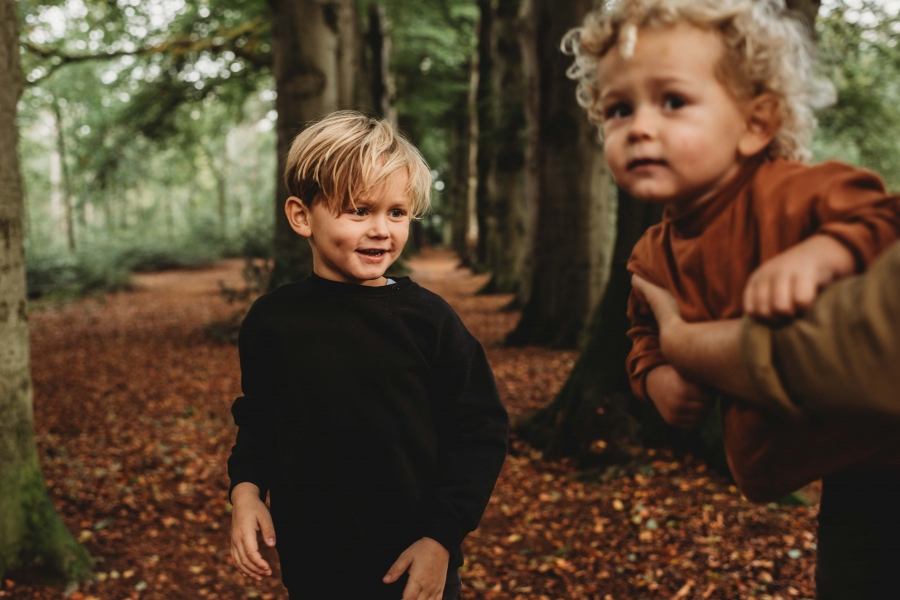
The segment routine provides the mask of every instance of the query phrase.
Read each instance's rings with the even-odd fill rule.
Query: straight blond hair
[[[310,207],[316,202],[323,202],[334,214],[355,206],[357,202],[395,173],[405,168],[408,177],[407,192],[410,200],[410,216],[419,219],[430,206],[432,177],[429,167],[415,146],[388,121],[353,111],[337,111],[309,124],[292,142],[286,161],[285,182],[290,193]]]

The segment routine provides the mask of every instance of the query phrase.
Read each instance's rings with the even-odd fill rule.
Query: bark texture
[[[18,27],[13,0],[0,0],[0,137],[4,142],[0,147],[0,579],[7,570],[27,567],[38,562],[54,574],[69,580],[81,579],[89,573],[90,560],[86,552],[73,539],[50,501],[40,468],[34,436],[25,279],[23,215],[23,190],[17,152],[16,108],[24,83],[19,60]]]
[[[389,69],[392,43],[386,12],[384,6],[377,2],[371,2],[368,9],[368,25],[367,42],[371,59],[369,70],[371,74],[371,87],[372,103],[375,110],[381,117],[396,125],[397,121],[396,109],[393,105],[395,92],[395,85]]]
[[[483,293],[517,293],[524,259],[525,232],[524,161],[524,134],[525,124],[523,99],[522,59],[517,37],[517,19],[520,0],[493,0],[491,8],[493,14],[490,40],[491,70],[491,90],[487,99],[489,124],[485,181],[483,236],[483,259],[485,268],[493,274]]]
[[[362,68],[362,46],[355,4],[350,0],[269,0],[272,23],[273,49],[273,70],[276,84],[277,136],[278,166],[275,205],[276,219],[274,245],[274,267],[270,282],[271,288],[302,278],[311,271],[312,257],[308,242],[291,230],[284,213],[284,204],[289,194],[283,179],[285,160],[292,140],[311,121],[335,110],[353,108],[370,109],[368,85],[359,85],[365,75]]]
[[[567,31],[580,23],[593,4],[590,0],[524,0],[521,9],[521,39],[526,88],[526,189],[534,208],[533,235],[526,269],[527,285],[523,287],[525,301],[522,318],[507,340],[512,345],[537,344],[558,347],[575,347],[582,337],[601,295],[609,248],[609,177],[597,131],[575,99],[575,83],[564,74],[572,59],[560,51],[560,41]]]
[[[601,303],[590,328],[589,340],[564,387],[550,405],[536,414],[519,428],[523,435],[550,455],[557,456],[569,455],[590,458],[592,462],[621,462],[629,458],[634,447],[640,445],[641,420],[636,411],[625,367],[625,357],[632,346],[627,334],[630,325],[627,315],[627,302],[631,291],[630,276],[626,268],[633,246],[648,228],[661,219],[662,206],[643,204],[620,192],[617,213],[617,235],[609,280]]]

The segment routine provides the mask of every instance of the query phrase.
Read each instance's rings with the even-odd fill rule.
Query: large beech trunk
[[[490,40],[491,72],[489,96],[485,100],[489,131],[482,133],[482,138],[488,137],[490,141],[486,148],[487,158],[484,162],[484,188],[482,238],[484,267],[493,274],[482,293],[517,293],[523,264],[525,239],[524,154],[524,120],[522,62],[517,36],[517,14],[521,0],[494,0],[491,7],[493,14]]]
[[[362,50],[357,11],[352,0],[319,1],[315,0],[269,0],[272,22],[273,52],[273,70],[276,84],[277,136],[278,167],[275,205],[276,221],[273,253],[275,266],[269,283],[272,288],[301,278],[311,272],[312,258],[308,243],[291,229],[284,214],[284,203],[289,194],[283,179],[285,160],[292,140],[311,121],[335,110],[353,108],[367,109],[370,86],[360,84],[364,75],[361,66]]]
[[[591,0],[524,0],[521,9],[521,43],[526,86],[525,98],[526,132],[526,190],[533,204],[532,241],[525,275],[528,280],[522,289],[525,302],[520,322],[506,340],[511,344],[538,344],[559,347],[575,347],[582,337],[601,295],[609,248],[609,177],[597,131],[575,99],[575,83],[566,77],[565,72],[572,59],[560,51],[560,40],[569,29],[580,24],[584,16],[592,7]]]
[[[0,580],[7,570],[26,567],[38,562],[55,575],[70,580],[82,579],[89,574],[90,559],[85,550],[75,542],[49,498],[40,467],[34,436],[24,261],[23,190],[17,154],[16,110],[24,82],[19,59],[18,26],[13,0],[0,0],[0,140],[4,140],[0,147]]]

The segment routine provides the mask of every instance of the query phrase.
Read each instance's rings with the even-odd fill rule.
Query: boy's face
[[[291,199],[288,203],[288,216],[296,232],[310,240],[313,256],[314,273],[325,279],[370,286],[385,285],[384,272],[400,255],[408,238],[410,222],[410,200],[407,193],[408,174],[402,169],[389,176],[380,186],[370,191],[368,197],[359,199],[356,208],[348,207],[336,215],[322,202],[315,202],[311,209],[303,208],[303,215],[291,215]]]
[[[736,175],[743,159],[739,147],[746,132],[746,108],[733,97],[716,76],[715,71],[723,49],[717,34],[687,25],[679,25],[668,28],[639,30],[633,57],[624,59],[617,47],[612,49],[599,62],[600,94],[606,157],[616,182],[631,195],[643,201],[672,203],[676,209],[682,210],[706,200]]]

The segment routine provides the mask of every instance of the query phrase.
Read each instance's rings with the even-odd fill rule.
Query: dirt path
[[[209,340],[202,327],[233,312],[220,296],[218,281],[240,284],[240,261],[227,261],[210,269],[135,276],[135,290],[105,298],[42,306],[31,314],[36,430],[45,475],[52,497],[69,526],[97,560],[97,580],[72,595],[75,600],[136,598],[171,599],[287,598],[276,578],[259,584],[243,580],[230,565],[225,462],[235,435],[228,408],[240,389],[236,347]],[[778,598],[811,597],[814,508],[750,506],[724,479],[707,474],[703,465],[650,455],[641,474],[600,484],[596,476],[583,479],[566,462],[545,462],[539,454],[516,440],[480,528],[465,541],[464,597],[494,599]],[[517,313],[500,312],[509,296],[474,296],[487,279],[456,268],[452,255],[429,251],[412,262],[413,278],[448,299],[486,348],[504,401],[514,416],[550,401],[574,364],[575,352],[500,348],[496,344],[516,322]],[[0,590],[2,598],[62,598],[60,591],[11,574]]]

